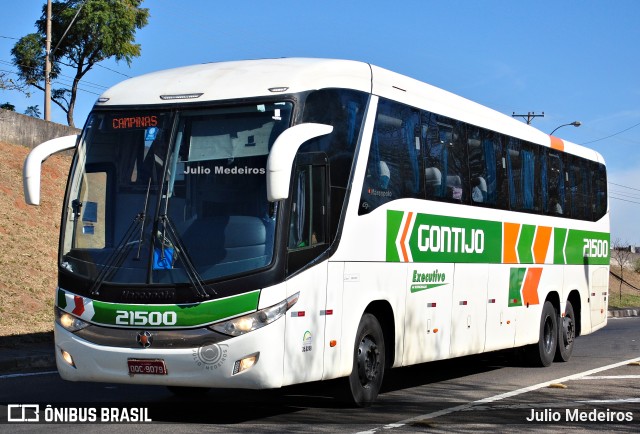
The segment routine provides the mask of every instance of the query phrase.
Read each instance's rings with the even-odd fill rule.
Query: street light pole
[[[575,127],[577,127],[581,126],[581,122],[579,121],[574,121],[574,122],[561,125],[555,128],[550,134],[551,136],[557,130],[562,127],[571,125]]]
[[[528,112],[526,115],[522,114],[517,114],[513,111],[512,117],[521,117],[525,119],[526,119],[527,126],[528,125],[530,125],[532,121],[535,117],[544,117],[544,111],[540,114],[535,114],[535,112]]]
[[[52,1],[48,0],[47,5],[46,32],[46,43],[45,76],[44,114],[44,118],[46,121],[50,121],[51,115],[51,79],[50,81],[51,65],[50,53],[51,47],[51,33],[52,5]]]

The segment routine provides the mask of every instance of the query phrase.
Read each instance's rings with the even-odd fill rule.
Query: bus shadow
[[[166,407],[167,411],[158,411],[153,420],[167,422],[233,424],[255,421],[274,423],[330,423],[334,422],[338,424],[361,423],[368,418],[370,422],[385,423],[393,420],[398,411],[410,411],[415,407],[425,410],[425,402],[405,400],[399,402],[395,399],[385,400],[385,395],[396,392],[509,367],[527,366],[517,350],[505,350],[416,365],[410,367],[393,369],[386,372],[384,383],[377,402],[368,408],[355,408],[342,398],[346,385],[345,379],[300,384],[273,390],[233,390],[213,389],[199,396],[172,396],[156,401],[158,408]],[[327,409],[331,411],[331,421],[327,421]]]
[[[498,351],[419,364],[387,371],[381,393],[396,391],[449,380],[491,371],[506,367],[524,367],[529,366],[522,349],[509,349]]]
[[[50,345],[52,349],[54,344],[53,331],[48,332],[40,332],[15,335],[0,336],[0,348],[19,349],[23,347],[27,347],[37,345]]]

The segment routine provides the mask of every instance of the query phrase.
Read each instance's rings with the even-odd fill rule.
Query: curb
[[[53,345],[49,346],[40,346],[37,348],[27,348],[20,350],[14,350],[0,349],[0,373],[7,373],[7,374],[23,372],[31,370],[38,370],[55,369],[56,365]]]
[[[621,308],[619,309],[612,309],[608,311],[608,318],[612,318],[612,317],[616,318],[623,317],[635,317],[640,316],[640,308]]]

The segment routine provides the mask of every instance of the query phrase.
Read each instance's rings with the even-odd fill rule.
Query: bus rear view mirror
[[[37,146],[30,152],[25,160],[23,168],[23,183],[25,202],[30,205],[40,205],[40,190],[41,168],[42,162],[55,153],[74,148],[76,145],[78,135],[70,135],[53,139],[45,142]]]
[[[291,174],[294,160],[300,146],[308,140],[331,133],[333,130],[333,126],[315,123],[304,123],[292,127],[284,131],[275,141],[270,152],[267,163],[267,197],[270,202],[274,202],[288,198],[289,192]]]

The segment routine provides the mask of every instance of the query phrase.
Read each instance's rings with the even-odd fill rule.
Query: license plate
[[[130,375],[167,375],[167,371],[165,361],[161,359],[128,359],[128,369]]]

